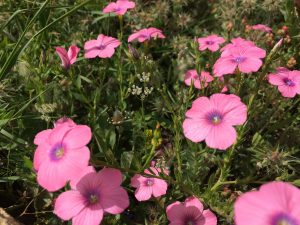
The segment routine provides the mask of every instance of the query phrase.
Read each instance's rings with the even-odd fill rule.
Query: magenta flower
[[[129,42],[131,42],[136,39],[140,42],[143,42],[148,41],[152,38],[159,38],[164,39],[165,37],[162,32],[162,31],[156,28],[150,27],[151,28],[146,28],[138,31],[129,36],[128,41]]]
[[[232,47],[223,52],[221,56],[216,62],[214,65],[213,69],[215,76],[219,77],[228,74],[233,74],[237,68],[242,72],[245,73],[257,72],[259,70],[263,63],[261,59],[265,57],[266,55],[266,51],[260,48],[253,46],[235,46],[237,47]]]
[[[105,213],[118,214],[124,211],[129,205],[129,200],[128,195],[124,188],[120,186],[122,182],[122,175],[120,171],[115,169],[105,168],[97,173],[95,172],[89,173],[83,177],[76,185],[76,190],[67,191],[59,195],[55,202],[54,213],[63,220],[68,220],[72,219],[72,225],[99,225],[101,222]]]
[[[112,37],[109,37],[102,34],[100,34],[97,39],[98,40],[91,40],[86,42],[84,46],[85,52],[84,58],[94,58],[98,56],[98,57],[103,58],[111,58],[112,56],[115,52],[115,48],[119,46],[121,43],[120,41]]]
[[[175,202],[169,205],[166,210],[168,220],[171,222],[170,225],[217,225],[217,218],[214,213],[209,210],[210,209],[204,210],[201,202],[195,197],[189,197],[182,203],[178,201]]]
[[[125,0],[119,0],[116,2],[112,2],[106,6],[103,10],[103,13],[110,13],[112,12],[118,15],[124,15],[127,11],[129,9],[133,9],[135,7],[135,3],[131,1]]]
[[[273,85],[278,86],[278,89],[284,97],[291,98],[295,97],[296,94],[300,94],[300,71],[296,70],[291,71],[285,68],[281,67],[278,67],[276,73],[274,74],[270,74],[268,75],[268,79],[269,83]]]
[[[225,41],[225,39],[216,35],[211,35],[206,37],[200,38],[198,38],[199,48],[200,51],[203,51],[207,49],[213,52],[217,51],[219,49],[219,45],[224,43]]]
[[[300,225],[300,190],[296,187],[288,183],[282,182],[269,182],[269,183],[262,185],[258,191],[252,191],[244,194],[240,196],[237,200],[234,205],[234,217],[236,225]]]
[[[84,125],[71,125],[68,123],[57,125],[53,129],[49,129],[42,132],[38,133],[34,141],[38,146],[34,154],[34,168],[37,172],[37,180],[40,185],[49,191],[56,191],[65,186],[66,182],[73,179],[87,167],[90,157],[90,152],[87,145],[91,139],[91,131],[89,127]]]
[[[185,84],[189,86],[193,83],[195,87],[195,88],[200,89],[204,87],[207,87],[209,82],[210,82],[214,79],[213,78],[208,72],[203,71],[202,70],[200,78],[196,70],[188,70],[185,74]]]
[[[158,178],[146,177],[136,174],[131,179],[131,186],[137,188],[135,192],[135,196],[138,201],[145,201],[150,199],[153,194],[154,197],[158,197],[166,194],[168,184],[163,180]],[[161,172],[162,171],[158,168],[150,167],[150,168],[143,171],[147,174],[149,174],[159,176],[159,172]],[[150,170],[152,171],[150,173],[149,169]]]
[[[210,98],[206,97],[200,97],[194,101],[191,108],[186,113],[186,118],[183,123],[183,130],[185,137],[194,142],[200,142],[204,140],[209,147],[222,150],[229,148],[237,140],[237,134],[233,126],[237,125],[241,125],[247,120],[247,108],[245,104],[241,102],[240,98],[237,96],[232,94],[228,95],[224,94],[213,94]]]
[[[258,25],[254,25],[251,27],[253,30],[257,30],[265,32],[272,32],[272,28],[269,27],[265,25],[261,24],[256,24]]]
[[[61,60],[62,64],[62,67],[65,69],[69,69],[71,65],[75,63],[77,59],[77,56],[80,50],[77,46],[73,45],[69,47],[68,52],[67,52],[65,48],[61,47],[56,47],[56,52],[59,56]]]

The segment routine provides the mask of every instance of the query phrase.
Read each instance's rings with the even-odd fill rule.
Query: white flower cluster
[[[146,83],[150,81],[150,77],[151,75],[148,71],[148,73],[143,72],[142,74],[137,74],[137,76],[140,81],[141,82],[142,82]]]

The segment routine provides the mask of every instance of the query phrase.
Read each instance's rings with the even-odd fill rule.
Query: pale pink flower
[[[225,41],[225,39],[216,35],[211,35],[206,37],[200,38],[198,38],[199,48],[200,51],[203,51],[207,49],[213,52],[217,51],[219,49],[219,45],[224,43]]]
[[[138,201],[145,201],[150,199],[153,194],[154,197],[158,197],[166,194],[168,184],[164,180],[157,178],[149,177],[145,177],[138,174],[131,178],[131,186],[137,188],[135,192],[135,196]],[[160,168],[151,167],[150,168],[145,170],[144,173],[159,176],[159,172],[161,172]],[[166,173],[165,170],[164,173]]]
[[[133,1],[123,0],[119,0],[116,2],[112,2],[107,5],[103,10],[103,13],[110,13],[112,12],[118,15],[124,15],[127,11],[129,9],[133,9],[135,7],[135,3]]]
[[[84,46],[85,52],[84,58],[94,58],[98,56],[98,57],[103,58],[110,58],[115,52],[115,48],[119,46],[121,43],[120,41],[112,37],[106,36],[102,34],[100,34],[96,40],[91,40],[86,42]]]
[[[182,202],[177,201],[169,205],[166,210],[168,220],[171,222],[169,225],[217,225],[217,218],[214,213],[209,210],[210,209],[204,210],[203,205],[196,197],[193,196],[186,199],[185,202],[181,203]]]
[[[253,30],[257,30],[265,32],[272,32],[272,28],[269,27],[265,25],[261,24],[256,24],[258,25],[254,25],[251,27]]]
[[[236,225],[300,225],[300,190],[296,187],[288,183],[282,182],[269,182],[269,183],[262,185],[258,191],[251,191],[244,194],[240,196],[237,200],[234,205],[234,217]]]
[[[66,191],[59,195],[55,202],[54,213],[63,220],[68,220],[72,219],[72,225],[99,225],[101,222],[105,213],[115,214],[119,214],[125,210],[129,205],[129,200],[128,195],[124,188],[120,186],[122,182],[122,175],[120,171],[115,169],[105,168],[98,173],[94,172],[86,174],[77,184],[75,190]]]
[[[67,52],[66,49],[62,47],[56,47],[56,52],[60,58],[62,63],[62,67],[66,69],[69,69],[71,65],[75,63],[77,59],[77,56],[80,50],[77,46],[73,45],[69,47],[69,48]]]
[[[194,101],[191,108],[186,113],[186,118],[183,123],[183,130],[185,137],[194,142],[200,142],[204,140],[210,148],[224,150],[230,147],[237,140],[237,134],[233,126],[237,125],[241,125],[247,120],[247,108],[245,104],[241,102],[240,98],[237,96],[232,94],[228,95],[224,94],[213,94],[210,98],[206,97],[200,97]]]
[[[213,78],[208,72],[203,71],[202,70],[200,78],[196,70],[188,70],[185,74],[185,84],[189,86],[193,83],[194,87],[198,89],[200,89],[204,87],[207,87],[209,82],[210,82],[214,79]]]
[[[51,129],[46,130],[37,134],[37,136],[34,141],[38,146],[34,154],[34,168],[37,172],[37,180],[40,185],[49,191],[56,191],[65,186],[66,182],[73,179],[87,167],[90,157],[90,152],[87,145],[91,139],[91,131],[89,127],[84,125],[71,125],[67,122]]]
[[[236,47],[232,47],[223,52],[221,56],[216,62],[214,65],[213,69],[215,76],[219,77],[228,74],[234,74],[236,69],[238,68],[240,72],[247,73],[256,72],[259,70],[263,63],[261,59],[265,57],[266,55],[266,51],[262,49],[255,46],[240,46]]]
[[[128,41],[129,42],[131,42],[135,40],[136,38],[139,42],[143,42],[148,41],[152,38],[159,38],[164,39],[165,37],[162,32],[162,31],[156,28],[150,27],[151,28],[146,28],[138,31],[129,36]]]
[[[296,94],[300,94],[300,71],[296,70],[291,71],[285,68],[281,67],[278,67],[276,73],[268,75],[268,80],[270,84],[278,86],[278,89],[284,97],[291,98],[295,97]]]

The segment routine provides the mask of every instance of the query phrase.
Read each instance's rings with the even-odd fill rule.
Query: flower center
[[[122,10],[122,8],[120,7],[116,7],[114,11],[117,12]]]
[[[245,61],[246,57],[238,56],[240,57],[236,57],[234,60],[235,63],[241,63]]]
[[[285,78],[283,79],[285,80],[283,80],[286,85],[292,87],[296,86],[295,85],[295,84],[291,79]]]
[[[55,152],[55,157],[58,159],[62,158],[64,154],[64,149],[61,147],[60,147],[56,149]]]
[[[98,196],[94,194],[91,194],[89,197],[89,203],[92,204],[96,204],[98,201]]]
[[[212,41],[206,41],[206,44],[209,45],[213,45],[215,43]]]
[[[146,186],[152,186],[154,184],[154,180],[151,178],[147,179],[145,182]]]
[[[208,113],[207,118],[210,123],[214,125],[217,125],[221,123],[222,121],[222,117],[221,113],[218,112],[218,111],[215,111]]]
[[[184,224],[187,225],[196,225],[196,222],[193,221],[195,220],[189,219],[188,218]]]
[[[50,152],[50,156],[51,160],[56,161],[60,160],[65,155],[66,151],[63,146],[62,147],[60,143],[59,145],[56,145]]]
[[[297,221],[289,215],[284,213],[281,213],[279,214],[273,218],[272,223],[272,225],[298,225]]]
[[[104,45],[100,45],[99,48],[99,50],[103,50],[107,47]]]

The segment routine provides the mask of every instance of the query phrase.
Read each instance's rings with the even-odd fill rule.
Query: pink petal
[[[77,125],[67,133],[66,134],[63,139],[63,144],[65,144],[68,149],[73,149],[80,148],[86,145],[90,142],[92,135],[91,130],[88,126],[84,125]]]
[[[283,79],[285,79],[283,78],[285,77],[280,74],[269,74],[268,76],[268,80],[270,84],[277,85],[277,86],[281,85],[285,85],[285,83]]]
[[[221,124],[215,126],[211,126],[210,132],[207,135],[205,139],[206,144],[211,148],[222,150],[226,150],[228,148],[232,145],[233,145],[237,138],[237,135],[235,130],[232,126],[227,124],[223,122],[219,123]]]
[[[123,188],[119,186],[117,187],[112,187],[109,189],[100,189],[100,196],[102,196],[103,198],[100,197],[100,203],[103,208],[104,211],[113,214],[118,214],[124,211],[129,205],[129,198],[127,193],[124,188]]]
[[[237,66],[237,63],[234,62],[232,58],[233,57],[226,57],[222,58],[222,57],[218,59],[214,65],[213,69],[215,76],[219,77],[228,74],[233,74]]]
[[[196,207],[201,213],[203,210],[203,205],[199,200],[199,199],[193,196],[188,198],[187,198],[184,203],[185,206],[188,207]]]
[[[152,187],[152,192],[154,197],[158,197],[166,194],[168,184],[166,183],[167,182],[161,179],[156,179],[155,177],[154,182],[154,183]]]
[[[192,104],[192,108],[187,111],[185,115],[190,118],[195,118],[204,119],[206,114],[206,113],[210,111],[212,107],[212,105],[207,97],[198,97]]]
[[[245,61],[244,61],[238,65],[240,71],[244,73],[246,73],[257,72],[260,68],[262,65],[262,60],[261,60],[258,58],[246,58]]]
[[[183,123],[183,128],[184,136],[190,140],[194,142],[200,142],[204,140],[211,131],[213,128],[213,126],[209,124],[208,123],[205,119],[192,119],[186,118]]]
[[[96,172],[94,168],[95,167],[89,166],[87,167],[83,170],[75,177],[70,180],[70,185],[72,189],[76,190],[77,188],[76,189],[77,184],[81,179],[81,178],[90,173],[94,173]]]
[[[36,135],[34,139],[34,144],[36,145],[40,145],[45,143],[49,137],[49,136],[52,131],[52,129],[46,129],[48,130],[44,130],[40,132],[37,134]]]
[[[104,168],[98,173],[97,178],[98,179],[102,181],[101,186],[103,188],[108,188],[108,189],[113,187],[117,187],[121,185],[123,178],[121,173],[120,170],[115,169],[111,168]]]
[[[135,174],[131,179],[131,184],[129,184],[133,187],[138,188],[147,178],[144,177],[138,174]]]
[[[61,60],[62,64],[63,67],[67,69],[68,67],[69,69],[70,63],[67,52],[64,48],[60,47],[56,47],[55,50],[56,48],[56,52],[59,56]]]
[[[76,126],[77,125],[73,120],[69,118],[64,117],[59,119],[54,123],[54,127],[62,126],[66,125],[70,127],[71,128]]]
[[[181,202],[177,201],[173,203],[169,205],[168,204],[166,211],[168,220],[171,221],[171,224],[180,224],[184,225],[185,213],[184,215],[185,209],[185,208]]]
[[[72,129],[72,127],[64,125],[60,126],[57,126],[54,128],[49,136],[49,142],[52,146],[53,145],[61,144],[64,137],[65,137],[66,133]]]
[[[103,45],[109,46],[110,48],[114,48],[118,47],[121,43],[118,39],[110,37],[106,37],[103,41]]]
[[[141,31],[137,31],[139,32],[136,32],[130,35],[128,39],[128,42],[131,42],[136,39],[141,35]]]
[[[50,156],[48,154],[51,149],[51,146],[49,144],[45,143],[40,145],[39,145],[36,150],[34,154],[33,164],[36,171],[38,171],[41,164],[42,163]]]
[[[70,61],[70,63],[71,65],[75,63],[77,59],[77,56],[80,50],[80,48],[76,47],[78,46],[73,45],[71,46],[70,47],[68,51],[68,57]]]
[[[215,214],[209,210],[204,210],[201,217],[198,219],[197,224],[198,225],[217,225],[217,218]]]
[[[117,5],[121,8],[131,9],[135,7],[135,3],[131,1],[118,0],[117,3]]]
[[[297,92],[295,88],[296,87],[290,87],[286,85],[281,85],[283,86],[278,86],[278,89],[281,93],[283,97],[292,98],[296,96]]]
[[[152,188],[151,186],[147,187],[149,186],[141,186],[137,188],[135,192],[135,196],[138,201],[146,201],[150,199],[152,194]]]
[[[115,53],[115,49],[112,47],[108,47],[108,45],[105,49],[101,50],[98,51],[98,56],[101,58],[111,58],[114,53]]]
[[[99,225],[101,222],[103,218],[103,214],[104,214],[103,210],[100,206],[96,205],[95,205],[88,207],[84,208],[81,212],[72,219],[72,225]]]
[[[266,56],[266,51],[263,49],[259,48],[255,46],[251,47],[247,47],[245,54],[247,57],[256,58],[265,58]]]
[[[113,2],[109,4],[103,9],[103,13],[107,13],[114,12],[117,6],[118,5],[114,2]]]
[[[55,214],[59,217],[64,220],[69,220],[73,217],[80,213],[80,212],[86,205],[86,201],[85,197],[80,194],[80,192],[76,191],[66,191],[59,195],[55,202],[54,210],[54,214]]]
[[[216,43],[212,45],[208,45],[208,49],[213,52],[217,51],[219,49],[219,45],[220,44]]]

